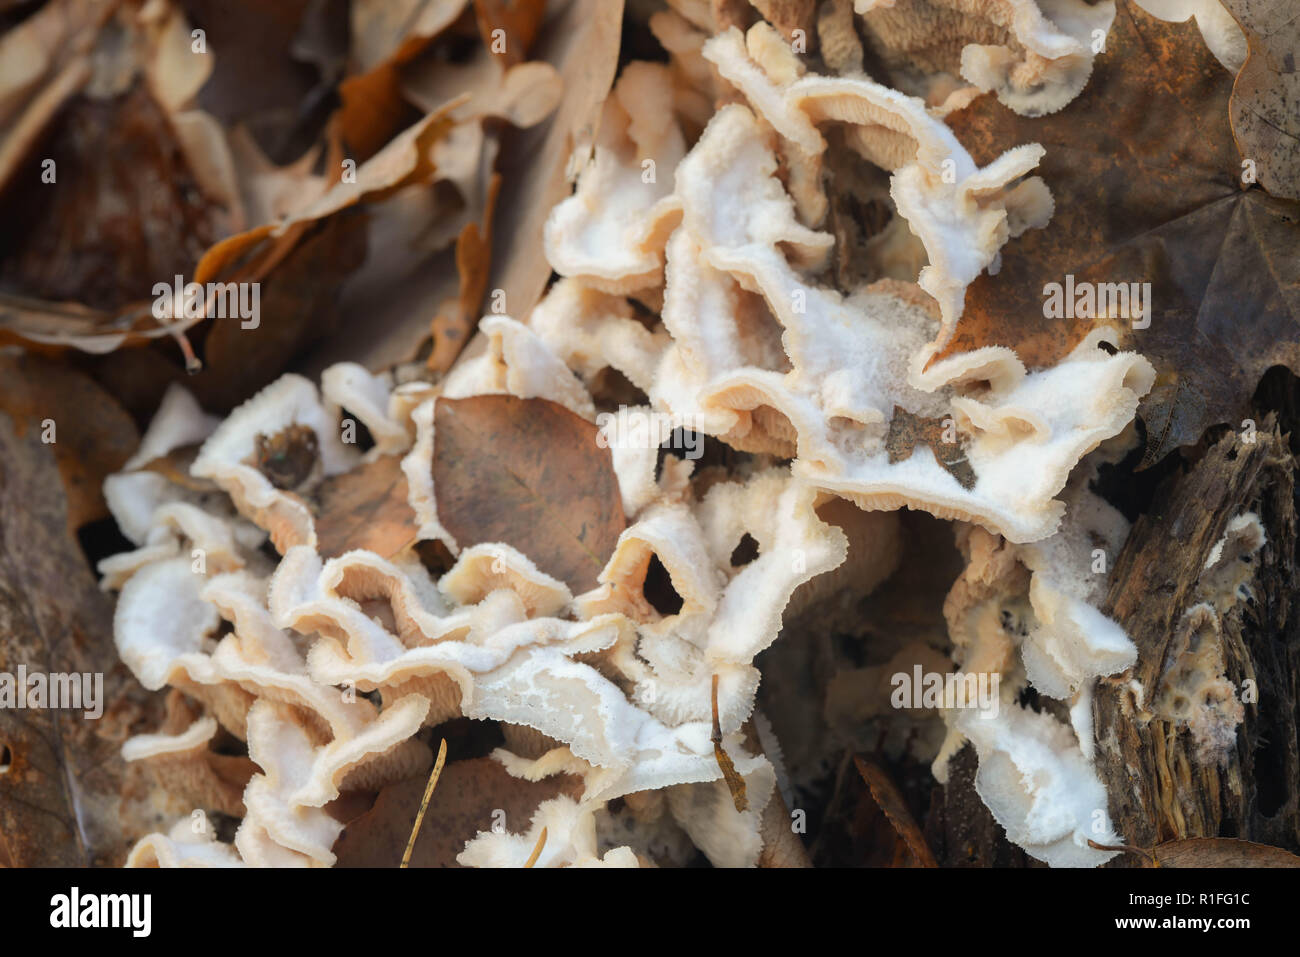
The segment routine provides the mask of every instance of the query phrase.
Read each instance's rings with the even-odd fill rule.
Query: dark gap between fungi
[[[674,588],[669,573],[656,554],[652,554],[647,570],[643,588],[643,592],[647,600],[658,613],[666,617],[679,614],[685,602]]]
[[[137,546],[122,533],[115,520],[110,515],[101,519],[82,525],[77,531],[77,539],[82,553],[89,567],[96,572],[99,561],[113,555],[134,550]]]

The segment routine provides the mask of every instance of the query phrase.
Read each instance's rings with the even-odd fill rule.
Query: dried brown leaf
[[[358,0],[352,7],[353,54],[361,72],[344,79],[337,87],[342,106],[339,116],[343,138],[358,158],[364,160],[375,154],[401,126],[402,119],[413,109],[403,96],[400,74],[401,67],[415,58],[433,41],[450,28],[468,5],[468,0],[398,0]]]
[[[68,530],[68,519],[52,448],[41,443],[39,432],[31,430],[20,437],[8,416],[0,412],[0,665],[11,675],[23,664],[30,672],[102,675],[103,718],[86,719],[81,710],[0,708],[0,848],[0,866],[120,865],[130,844],[141,834],[119,798],[125,769],[119,751],[131,715],[143,713],[145,694],[117,659],[111,638],[111,608]]]
[[[493,174],[489,182],[482,224],[471,222],[466,225],[457,240],[455,254],[460,286],[457,298],[444,303],[431,323],[433,349],[427,361],[429,368],[442,372],[449,369],[468,341],[476,326],[491,267],[492,220],[500,185],[500,174]]]
[[[1105,845],[1089,840],[1089,845],[1099,850],[1118,851],[1134,855],[1143,860],[1142,867],[1189,868],[1287,868],[1300,867],[1300,857],[1281,848],[1238,839],[1224,838],[1190,838],[1164,842],[1150,851],[1130,845]]]
[[[354,179],[338,182],[324,195],[277,227],[277,232],[283,232],[293,225],[318,220],[359,202],[382,200],[407,185],[428,182],[435,172],[430,148],[452,128],[450,113],[468,98],[467,94],[450,101],[402,131],[373,156],[357,167]]]
[[[332,332],[338,319],[337,292],[351,271],[365,258],[366,216],[359,212],[329,216],[324,222],[304,230],[304,238],[286,247],[287,255],[260,284],[260,311],[256,328],[245,328],[239,317],[207,320],[206,333],[201,327],[193,334],[196,342],[201,341],[204,354],[203,369],[188,376],[178,354],[174,360],[150,349],[151,357],[165,361],[165,369],[155,370],[156,381],[139,383],[148,387],[154,406],[169,381],[182,381],[206,409],[219,410],[230,409],[281,374],[306,345]],[[118,396],[136,391],[135,379],[137,364],[120,351],[105,358],[100,378]]]
[[[440,399],[436,406],[432,470],[439,518],[461,546],[499,542],[513,546],[536,563],[541,570],[567,583],[575,595],[593,588],[626,523],[610,453],[597,445],[597,427],[557,403],[542,399],[521,399],[507,395],[485,395],[462,399]]]
[[[563,794],[579,797],[582,789],[581,779],[564,775],[533,782],[512,777],[498,762],[488,757],[449,762],[439,776],[437,788],[438,799],[430,803],[410,858],[409,867],[459,867],[454,857],[481,831],[490,831],[496,823],[515,833],[525,832],[539,803]],[[399,863],[427,781],[419,776],[382,788],[372,808],[348,825],[334,847],[339,867],[394,867]]]
[[[1098,324],[1098,320],[1045,318],[1045,286],[1054,283],[1151,283],[1149,328],[1134,328],[1124,319],[1106,321],[1126,332],[1125,347],[1138,350],[1155,364],[1159,379],[1138,410],[1147,427],[1146,465],[1176,448],[1196,442],[1206,427],[1221,422],[1237,423],[1263,372],[1274,365],[1300,366],[1300,206],[1242,186],[1242,166],[1227,120],[1232,78],[1208,50],[1194,22],[1169,23],[1155,19],[1128,0],[1121,0],[1106,46],[1083,93],[1060,113],[1034,119],[1020,118],[986,94],[947,120],[978,162],[987,163],[1012,143],[1039,142],[1047,149],[1039,171],[1055,196],[1055,214],[1046,228],[1022,234],[1003,249],[999,274],[979,276],[967,291],[965,314],[945,355],[994,344],[1014,347],[1029,367],[1054,366]]]
[[[346,78],[339,84],[338,91],[341,103],[339,122],[343,138],[353,156],[362,162],[374,156],[400,127],[413,108],[403,100],[398,70],[395,65],[386,64],[370,72]]]
[[[921,867],[938,867],[920,828],[908,809],[902,795],[882,768],[855,755],[854,763],[870,792],[873,799],[888,819],[912,856]]]
[[[202,194],[163,111],[140,80],[123,94],[102,100],[83,95],[73,97],[51,129],[42,156],[35,156],[17,173],[23,188],[12,190],[4,205],[5,228],[0,243],[4,279],[12,290],[42,300],[83,302],[104,310],[120,310],[133,303],[150,301],[154,283],[190,273],[209,244],[218,239],[225,227],[224,213]],[[42,182],[44,160],[54,160],[54,183]]]
[[[409,60],[456,21],[468,5],[468,0],[355,0],[351,5],[352,54],[361,71],[371,71],[385,64],[400,64]]]
[[[0,187],[6,186],[66,104],[92,77],[91,50],[104,21],[117,7],[115,0],[51,0],[0,37]]]
[[[323,82],[333,79],[320,75],[315,67],[297,55],[296,43],[311,4],[310,0],[278,0],[274,4],[253,0],[184,0],[182,5],[193,27],[204,30],[208,48],[214,53],[212,74],[199,92],[196,104],[224,125],[246,124],[271,156],[282,162],[296,157],[323,124],[326,114],[320,107]]]
[[[1233,133],[1242,157],[1255,163],[1260,184],[1273,196],[1295,200],[1300,199],[1300,63],[1300,11],[1291,0],[1224,0],[1224,5],[1239,23],[1247,38],[1248,56],[1234,83],[1229,105]]]
[[[723,747],[718,708],[718,675],[712,675],[711,697],[712,717],[712,733],[711,737],[716,759],[732,797],[737,813],[743,813],[749,806],[745,781],[737,771],[732,760]]]
[[[39,439],[48,438],[62,481],[67,503],[69,527],[73,531],[108,514],[101,487],[105,476],[120,469],[135,449],[140,438],[132,419],[118,403],[89,377],[65,365],[36,356],[0,354],[0,411],[9,413],[21,437],[31,433]]]
[[[802,30],[805,50],[813,33],[812,29],[814,16],[817,8],[817,0],[749,0],[759,13],[788,40],[792,41],[796,39],[795,30]]]
[[[324,557],[334,557],[352,549],[363,548],[389,559],[415,541],[417,529],[415,516],[408,503],[408,487],[406,478],[400,467],[401,456],[384,456],[348,472],[326,479],[317,491],[316,526],[319,553]]]
[[[570,193],[576,175],[590,155],[596,137],[602,106],[609,92],[618,63],[624,0],[551,0],[552,11],[537,40],[534,57],[554,65],[563,80],[563,99],[549,121],[531,129],[508,132],[502,155],[503,186],[500,201],[501,214],[495,230],[491,287],[504,290],[506,312],[514,316],[525,316],[540,299],[552,271],[543,247],[543,226],[552,207]]]
[[[1208,867],[1215,868],[1238,867],[1269,868],[1300,868],[1300,857],[1280,848],[1237,839],[1221,838],[1200,838],[1167,842],[1156,846],[1152,852],[1158,867],[1179,868],[1193,868]]]
[[[526,59],[537,36],[546,12],[547,0],[474,0],[474,8],[479,29],[484,45],[508,67],[521,62]],[[497,34],[498,29],[504,33]]]
[[[917,443],[929,446],[938,464],[961,484],[963,488],[970,489],[975,485],[976,475],[966,456],[965,449],[959,438],[954,442],[946,442],[943,437],[946,430],[953,427],[951,420],[928,418],[912,414],[901,407],[895,405],[886,439],[886,447],[891,464],[911,457]]]

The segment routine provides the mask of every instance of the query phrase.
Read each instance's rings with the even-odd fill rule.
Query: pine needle
[[[446,756],[446,743],[445,738],[441,741],[439,752],[424,792],[421,804],[407,845],[399,868],[407,868],[430,798],[442,771]]]
[[[532,868],[540,856],[547,839],[547,828],[544,826],[539,836],[539,838],[530,856],[524,866],[525,869]]]

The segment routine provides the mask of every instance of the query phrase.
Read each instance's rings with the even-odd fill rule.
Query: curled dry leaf
[[[855,756],[854,763],[870,792],[873,799],[888,819],[920,867],[934,867],[938,866],[920,828],[908,809],[902,795],[887,774],[878,766]]]
[[[309,95],[320,79],[316,71],[297,54],[297,44],[311,0],[282,0],[271,5],[254,0],[186,0],[183,6],[195,26],[204,30],[209,48],[214,51],[212,73],[198,95],[198,105],[224,124],[248,123],[267,144],[269,154],[280,154],[290,147],[295,127],[303,123],[303,112],[310,103]]]
[[[97,257],[75,257],[71,262],[106,289],[99,290],[84,277],[65,298],[94,294],[113,308],[89,310],[73,304],[11,299],[0,311],[0,336],[47,345],[72,346],[97,355],[154,338],[178,337],[203,321],[207,331],[201,347],[205,369],[189,384],[209,407],[228,408],[275,376],[302,347],[327,331],[341,281],[364,260],[364,218],[339,215],[358,203],[379,203],[407,185],[427,182],[435,173],[431,149],[454,125],[449,113],[468,98],[468,93],[423,116],[329,190],[304,172],[295,202],[278,223],[262,223],[223,238],[229,224],[194,184],[184,157],[170,135],[154,131],[169,128],[157,105],[139,86],[118,98],[116,111],[96,102],[86,106],[79,142],[52,202],[75,206],[81,212],[53,220],[50,244],[67,243],[65,224],[76,234],[91,228]],[[208,320],[214,301],[211,291],[199,314],[165,321],[154,317],[149,298],[156,280],[189,275],[194,283],[264,283],[256,322]],[[171,369],[135,358],[127,369],[106,372],[128,392],[146,392],[155,402],[165,384],[187,372],[167,356]],[[160,221],[151,227],[149,215],[117,216],[118,191],[130,198],[156,179],[170,183],[172,202],[160,214],[152,191],[135,203]],[[31,259],[36,291],[46,298],[59,298],[59,284],[69,280],[29,257],[8,263],[10,271]],[[83,223],[87,190],[92,200],[102,194],[105,222]],[[150,143],[146,158],[152,174],[142,181],[131,150]],[[123,157],[123,171],[102,162],[105,154]],[[104,140],[111,135],[128,137],[120,150]],[[134,385],[145,366],[148,388]],[[68,257],[49,257],[67,270]],[[150,242],[131,241],[143,230]],[[29,238],[26,246],[36,250],[41,244]],[[88,170],[78,177],[78,162]],[[127,232],[116,240],[114,230]]]
[[[57,0],[47,3],[0,38],[0,186],[6,185],[68,99],[78,92],[92,77],[90,54],[96,34],[117,5],[111,0]]]
[[[624,0],[553,0],[549,17],[536,42],[536,58],[551,64],[560,73],[564,90],[562,101],[549,121],[530,130],[512,132],[502,163],[503,186],[500,202],[502,217],[495,231],[491,287],[503,289],[508,314],[525,316],[541,297],[552,271],[543,248],[543,228],[551,208],[569,194],[571,185],[592,151],[602,109],[616,73]]]
[[[1165,842],[1150,851],[1127,845],[1104,846],[1091,841],[1091,845],[1100,849],[1124,852],[1142,858],[1142,867],[1186,868],[1300,868],[1300,857],[1281,848],[1233,838],[1189,838]]]
[[[1201,838],[1168,842],[1157,846],[1152,852],[1158,867],[1186,868],[1208,867],[1217,868],[1242,867],[1267,868],[1300,868],[1300,857],[1280,848],[1242,840],[1226,838]]]
[[[609,450],[598,445],[596,426],[558,404],[544,399],[521,399],[507,395],[485,395],[462,399],[440,399],[436,406],[432,468],[438,515],[461,548],[480,543],[505,543],[531,558],[540,570],[568,584],[575,594],[596,587],[597,579],[626,524],[619,489]]]
[[[1234,84],[1229,104],[1233,134],[1243,159],[1253,161],[1261,185],[1273,196],[1300,201],[1300,62],[1300,18],[1294,4],[1285,0],[1223,0],[1226,6],[1246,33],[1249,54]]]
[[[349,272],[366,256],[366,215],[349,211],[307,228],[280,247],[285,253],[268,278],[258,276],[266,264],[252,266],[256,271],[238,281],[259,281],[259,318],[255,328],[247,328],[240,318],[213,319],[192,335],[202,343],[203,368],[195,374],[187,374],[180,352],[163,352],[152,349],[120,349],[100,360],[95,376],[129,409],[154,409],[170,382],[182,382],[208,409],[227,410],[275,378],[304,346],[335,330],[339,317],[337,306],[338,292]],[[204,275],[205,263],[200,263],[194,282],[237,280]]]
[[[208,245],[221,237],[224,213],[198,189],[197,184],[164,112],[141,82],[117,96],[101,100],[78,94],[52,126],[43,156],[31,156],[19,174],[23,188],[15,189],[5,203],[6,230],[0,243],[6,284],[30,298],[54,301],[79,301],[103,310],[117,310],[147,299],[156,280],[189,273]],[[42,163],[52,159],[57,177],[55,184],[41,184]],[[60,332],[62,323],[41,323],[35,331]]]
[[[359,158],[366,159],[374,155],[400,126],[402,117],[409,108],[402,99],[399,71],[453,24],[465,9],[468,0],[438,0],[432,3],[393,2],[389,0],[359,0],[351,6],[353,55],[361,72],[346,78],[338,85],[341,102],[340,123],[344,139]]]
[[[494,174],[489,181],[482,222],[469,222],[462,230],[457,240],[455,254],[459,285],[458,297],[444,303],[432,323],[433,349],[427,361],[429,368],[444,372],[448,370],[469,340],[475,326],[486,289],[491,266],[492,221],[500,185],[500,174]]]
[[[513,66],[526,58],[539,32],[547,7],[546,0],[474,0],[473,4],[479,29],[484,45],[507,66]]]

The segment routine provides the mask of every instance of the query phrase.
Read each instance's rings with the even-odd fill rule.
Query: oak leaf
[[[1148,318],[1104,320],[1123,329],[1125,347],[1139,351],[1156,365],[1158,380],[1138,410],[1147,427],[1146,465],[1178,447],[1196,442],[1206,426],[1238,420],[1264,371],[1277,364],[1300,370],[1300,207],[1241,183],[1242,166],[1227,119],[1232,78],[1207,49],[1194,23],[1165,23],[1123,0],[1086,91],[1060,113],[1035,119],[1020,118],[986,94],[948,120],[978,162],[988,162],[1010,143],[1038,141],[1047,151],[1039,170],[1055,196],[1055,214],[1046,229],[1029,231],[1004,247],[998,275],[981,275],[968,289],[964,315],[946,355],[992,344],[1012,346],[1031,368],[1053,366],[1081,341],[1099,320],[1089,317],[1045,318],[1048,284],[1085,283],[1149,283]]]

